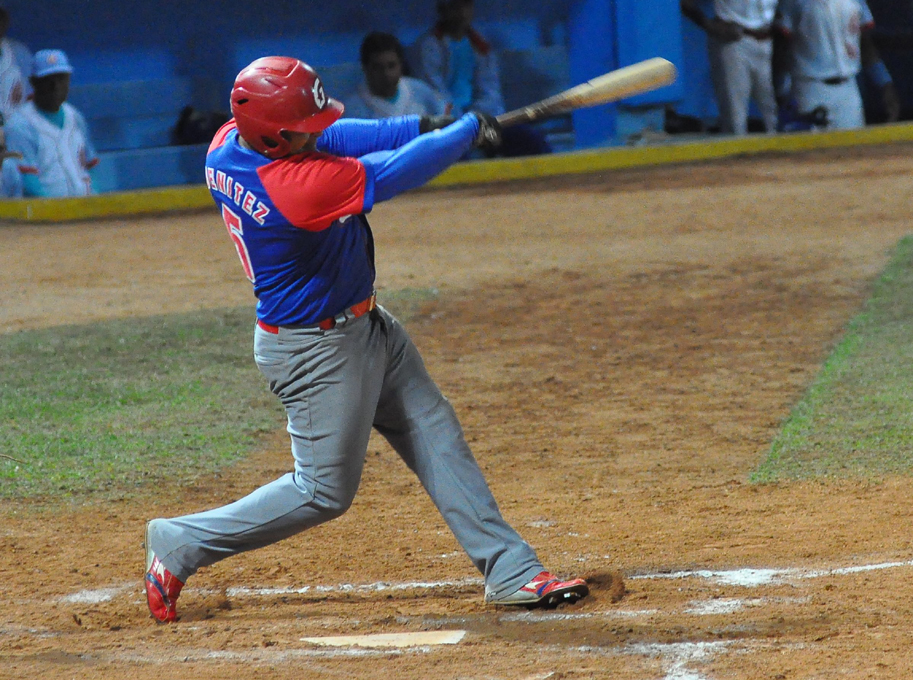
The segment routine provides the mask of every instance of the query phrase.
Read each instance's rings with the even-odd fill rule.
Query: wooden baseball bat
[[[676,68],[672,63],[662,58],[656,57],[610,72],[535,103],[497,116],[498,122],[504,127],[535,121],[571,111],[617,100],[656,89],[674,82],[676,78]]]

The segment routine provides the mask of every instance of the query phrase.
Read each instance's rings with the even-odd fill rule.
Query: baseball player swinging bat
[[[651,91],[674,82],[676,78],[676,68],[670,61],[658,57],[650,59],[610,72],[535,103],[497,116],[498,123],[503,127],[536,121],[571,111],[614,101],[634,95]]]

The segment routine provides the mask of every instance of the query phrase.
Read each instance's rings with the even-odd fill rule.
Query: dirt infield
[[[588,576],[594,594],[576,606],[540,613],[492,609],[482,604],[482,583],[414,479],[380,439],[372,441],[359,497],[342,519],[269,548],[224,561],[195,575],[182,594],[179,624],[157,627],[149,618],[141,591],[143,523],[148,518],[197,510],[232,500],[291,468],[282,424],[258,454],[192,488],[178,487],[129,501],[35,512],[24,503],[0,510],[1,677],[131,678],[595,678],[687,680],[912,677],[909,641],[913,635],[913,481],[901,478],[750,485],[746,479],[850,318],[858,311],[894,243],[911,230],[910,182],[913,147],[897,146],[661,168],[471,189],[422,192],[401,198],[374,211],[380,288],[435,287],[441,296],[408,325],[430,369],[450,397],[504,513],[555,572]],[[0,226],[0,331],[253,303],[230,242],[213,213],[62,226]],[[390,651],[318,648],[300,640],[305,636],[450,630],[469,631],[460,644]]]

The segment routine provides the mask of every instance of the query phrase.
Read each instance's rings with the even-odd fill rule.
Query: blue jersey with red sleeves
[[[362,213],[369,211],[373,203],[373,182],[368,182],[366,167],[355,158],[342,158],[320,153],[306,153],[274,161],[240,145],[236,128],[232,122],[221,129],[211,145],[206,164],[207,183],[216,202],[259,301],[258,317],[272,325],[305,325],[318,322],[368,297],[372,293],[374,273],[368,250],[368,236]]]
[[[206,159],[206,180],[258,299],[257,314],[263,322],[276,326],[313,325],[371,296],[374,284],[373,240],[365,215],[378,202],[420,185],[461,157],[470,147],[478,130],[478,120],[469,114],[442,131],[419,136],[419,117],[409,116],[378,121],[340,120],[320,136],[317,152],[307,152],[273,160],[241,145],[234,120],[226,124],[215,136]]]

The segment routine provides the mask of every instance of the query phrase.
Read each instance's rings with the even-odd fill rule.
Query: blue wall
[[[226,109],[227,94],[235,74],[253,59],[266,54],[287,54],[301,58],[319,68],[357,60],[358,47],[364,34],[372,29],[393,32],[408,46],[433,24],[436,16],[434,0],[407,0],[403,2],[339,0],[333,3],[308,3],[268,0],[257,3],[237,0],[218,2],[178,2],[174,0],[131,4],[126,12],[123,0],[8,0],[5,4],[11,15],[10,35],[24,41],[33,50],[51,47],[66,49],[76,69],[73,85],[180,77],[193,79],[194,106]],[[479,0],[476,4],[476,25],[500,51],[561,44],[570,54],[567,86],[648,57],[662,55],[681,65],[681,21],[677,0],[655,0],[646,6],[638,0],[540,0],[534,4],[523,0]],[[579,142],[587,146],[612,142],[622,131],[613,107],[602,107],[575,116]],[[661,112],[663,103],[682,97],[680,86],[636,103]]]
[[[362,36],[371,29],[393,32],[409,45],[435,21],[435,0],[406,0],[402,2],[342,0],[322,4],[275,0],[204,2],[164,0],[128,4],[120,0],[8,0],[4,3],[11,15],[10,35],[24,41],[32,50],[58,46],[69,53],[75,67],[74,84],[184,76],[209,85],[196,87],[197,106],[222,107],[235,73],[255,58],[271,52],[298,56],[317,67],[355,61]],[[571,48],[571,80],[577,82],[648,56],[664,55],[681,65],[681,22],[677,0],[655,0],[648,4],[632,0],[479,0],[476,4],[476,24],[499,49],[522,49],[537,45],[563,44]],[[585,113],[581,121],[599,121],[604,112]],[[663,99],[682,98],[684,90],[663,93]]]
[[[201,106],[223,107],[231,81],[239,69],[263,53],[285,53],[298,56],[318,67],[356,60],[359,41],[368,30],[386,30],[397,34],[408,45],[435,20],[434,0],[343,0],[315,3],[281,0],[200,2],[191,0],[149,0],[143,3],[120,0],[4,0],[11,17],[10,35],[24,41],[32,50],[58,46],[68,51],[77,69],[73,84],[181,76],[211,84],[195,88]],[[499,49],[518,49],[535,45],[565,44],[571,51],[572,80],[579,82],[582,75],[595,75],[613,67],[658,54],[671,59],[680,67],[680,87],[659,96],[674,103],[678,111],[710,120],[717,114],[708,69],[705,34],[679,15],[677,0],[498,0],[476,0],[477,23]],[[913,29],[913,5],[892,0],[868,0],[881,30]],[[886,60],[908,102],[913,94],[913,51],[886,54]]]
[[[392,31],[408,44],[434,22],[434,0],[409,0],[398,2],[338,0],[334,2],[309,3],[271,0],[202,2],[167,0],[128,3],[121,0],[7,0],[3,3],[11,15],[10,36],[23,40],[32,50],[54,47],[68,50],[78,71],[75,80],[83,83],[176,76],[208,77],[229,85],[237,71],[256,57],[278,52],[293,54],[317,66],[356,60],[361,37],[370,30]],[[488,30],[490,39],[500,48],[510,48],[535,41],[545,45],[563,37],[569,3],[556,0],[537,0],[534,9],[524,0],[479,0],[476,11],[479,27]]]
[[[607,72],[657,56],[665,58],[682,67],[681,17],[678,0],[654,0],[646,10],[640,0],[579,0],[572,5],[568,24],[571,79],[574,83],[583,82]],[[648,127],[658,131],[663,127],[665,104],[680,101],[682,94],[681,82],[671,86],[626,100],[621,104],[581,110],[574,113],[574,128],[578,146],[593,146],[622,141]]]

